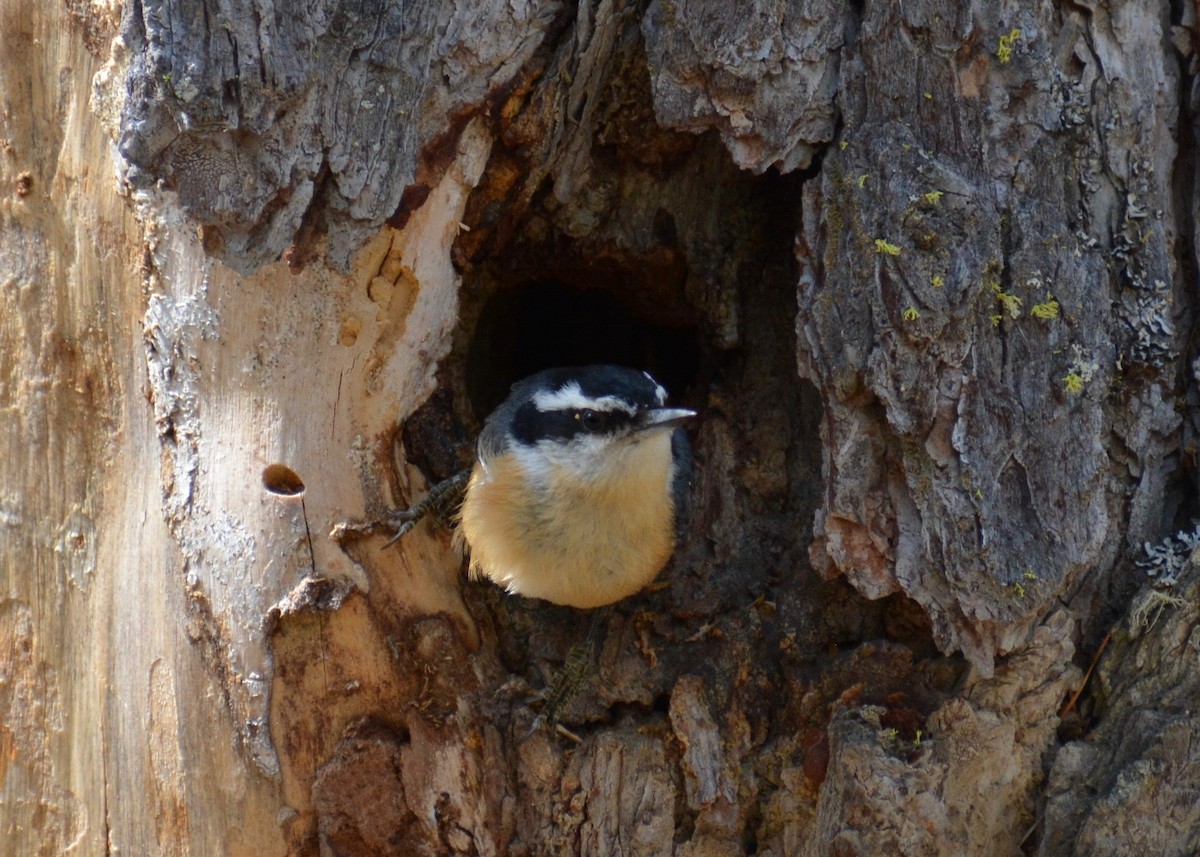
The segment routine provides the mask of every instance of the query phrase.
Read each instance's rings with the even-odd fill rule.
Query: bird
[[[469,554],[470,576],[489,579],[513,593],[579,609],[610,605],[639,591],[654,579],[671,557],[686,513],[691,470],[690,446],[682,426],[697,416],[694,410],[666,406],[667,391],[648,373],[613,365],[546,369],[515,384],[505,401],[489,416],[480,435],[460,511],[458,533]]]
[[[686,517],[692,467],[691,449],[683,426],[698,416],[694,410],[666,406],[667,391],[648,373],[612,364],[546,369],[514,384],[505,400],[487,418],[477,442],[473,466],[434,486],[420,503],[389,518],[396,532],[387,544],[396,542],[431,511],[456,523],[455,541],[468,553],[470,577],[489,579],[514,594],[594,612],[585,639],[574,646],[543,694],[544,704],[526,738],[548,723],[569,735],[557,722],[558,713],[575,696],[591,659],[598,630],[609,606],[640,591],[656,577],[672,556]],[[446,515],[457,503],[458,513]]]

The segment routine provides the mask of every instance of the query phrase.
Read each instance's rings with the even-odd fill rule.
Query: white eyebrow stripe
[[[593,398],[583,394],[577,382],[569,382],[560,389],[552,392],[540,391],[534,394],[533,401],[538,410],[544,412],[575,409],[590,409],[604,411],[621,411],[630,415],[636,415],[636,408],[618,397],[608,396]]]

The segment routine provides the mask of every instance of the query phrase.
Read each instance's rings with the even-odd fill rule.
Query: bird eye
[[[577,418],[584,429],[589,432],[596,432],[602,429],[603,425],[603,417],[597,412],[590,409],[585,409],[577,412]]]

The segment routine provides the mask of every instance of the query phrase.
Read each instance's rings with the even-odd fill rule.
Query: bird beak
[[[672,428],[682,425],[697,416],[697,412],[689,409],[660,407],[647,410],[639,414],[637,430],[641,431],[664,428]]]

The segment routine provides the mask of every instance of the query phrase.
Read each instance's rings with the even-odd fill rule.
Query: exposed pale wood
[[[1194,10],[1107,2],[1013,7],[962,3],[462,2],[285,4],[73,1],[50,7],[0,0],[0,854],[527,855],[1058,854],[1196,852],[1193,538],[1133,562],[1195,508],[1194,241]],[[674,392],[701,410],[693,517],[672,565],[649,590],[619,603],[603,623],[593,679],[564,716],[577,741],[529,730],[542,688],[588,623],[579,615],[466,581],[449,532],[429,522],[386,551],[383,533],[337,542],[330,530],[407,503],[470,456],[470,433],[524,347],[569,327],[567,314],[505,340],[526,285],[554,281],[559,292],[615,296],[629,316],[627,359],[684,371]],[[1100,640],[1112,635],[1090,684],[1059,720]]]

